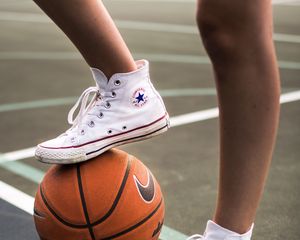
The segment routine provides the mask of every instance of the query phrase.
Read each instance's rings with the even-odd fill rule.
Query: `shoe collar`
[[[94,79],[98,88],[104,91],[113,88],[126,84],[127,80],[131,80],[135,79],[139,80],[139,79],[147,77],[149,73],[149,62],[146,60],[138,60],[137,62],[136,60],[137,70],[131,72],[125,73],[116,73],[113,75],[108,79],[104,73],[100,70],[92,67],[90,68]],[[120,81],[120,85],[119,83],[118,81]]]

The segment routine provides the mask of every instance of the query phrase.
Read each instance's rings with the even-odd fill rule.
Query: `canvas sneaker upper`
[[[114,74],[109,80],[99,69],[91,68],[94,79],[96,82],[96,86],[90,87],[84,91],[68,114],[68,121],[72,126],[66,132],[55,138],[39,144],[36,153],[37,157],[43,157],[43,153],[46,158],[68,158],[68,154],[73,154],[70,152],[65,156],[61,156],[69,149],[78,154],[83,154],[95,150],[94,148],[101,147],[101,142],[113,145],[114,141],[122,141],[122,137],[136,137],[135,135],[142,136],[144,128],[146,134],[150,134],[152,128],[159,127],[157,124],[162,120],[168,121],[168,116],[162,99],[151,83],[149,75],[149,63],[145,60],[141,60],[136,62],[138,69],[132,72]],[[114,139],[111,144],[108,139]],[[51,152],[56,155],[51,156]]]

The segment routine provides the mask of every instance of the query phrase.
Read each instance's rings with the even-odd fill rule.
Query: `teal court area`
[[[121,148],[138,157],[149,167],[160,182],[166,200],[166,219],[160,240],[183,240],[189,235],[203,232],[207,220],[212,216],[217,192],[218,158],[218,114],[216,96],[210,62],[199,39],[194,21],[195,0],[106,0],[105,3],[115,20],[135,57],[149,59],[153,81],[162,94],[170,114],[172,127],[167,134],[144,142],[132,144]],[[31,240],[38,239],[31,216],[34,196],[38,185],[49,166],[37,162],[33,157],[34,147],[37,143],[56,136],[67,128],[67,113],[82,91],[93,83],[88,67],[76,50],[55,25],[30,0],[0,0],[0,153],[0,234],[0,239],[19,240]],[[282,106],[279,133],[274,158],[262,203],[257,217],[254,240],[300,240],[300,234],[300,200],[299,182],[300,178],[300,103],[300,3],[296,1],[277,1],[273,4],[275,28],[274,39],[278,56],[282,85]]]

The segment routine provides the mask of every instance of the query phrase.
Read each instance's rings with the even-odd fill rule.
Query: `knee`
[[[227,28],[226,23],[222,22],[222,19],[210,12],[206,12],[198,9],[196,16],[197,23],[203,43],[208,53],[212,58],[215,56],[223,55],[230,51],[234,47],[235,37]]]
[[[247,41],[242,40],[247,38],[247,34],[248,28],[247,23],[242,21],[248,21],[244,16],[236,16],[241,13],[234,12],[230,9],[227,9],[224,5],[223,7],[218,5],[216,7],[216,1],[208,1],[202,0],[198,5],[196,16],[196,20],[202,39],[204,45],[209,55],[212,59],[217,58],[219,59],[228,55],[245,46]]]

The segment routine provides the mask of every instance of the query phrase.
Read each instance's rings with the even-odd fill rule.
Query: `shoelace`
[[[71,109],[69,112],[68,117],[68,123],[73,125],[73,127],[74,127],[80,123],[83,117],[94,103],[96,100],[98,96],[99,90],[97,87],[89,87],[83,92],[75,104]],[[74,113],[78,107],[80,103],[81,103],[79,111],[77,115],[74,120]],[[88,104],[88,100],[91,94],[95,94],[94,95],[89,103]]]
[[[186,239],[187,240],[202,240],[203,238],[203,236],[198,234],[194,234],[196,235],[193,235]]]
[[[77,126],[79,126],[83,118],[87,113],[93,116],[93,112],[89,113],[90,109],[94,106],[99,106],[101,105],[107,108],[108,108],[107,104],[110,104],[104,100],[107,97],[114,97],[116,96],[115,92],[103,92],[99,91],[99,88],[95,86],[96,87],[90,87],[85,90],[81,95],[75,104],[71,109],[69,112],[68,116],[68,120],[69,124],[73,125],[70,130],[76,127]],[[74,113],[78,107],[80,104],[80,107],[79,111],[77,115],[74,120]],[[95,94],[94,95],[90,101],[89,103],[89,100],[91,94]]]

